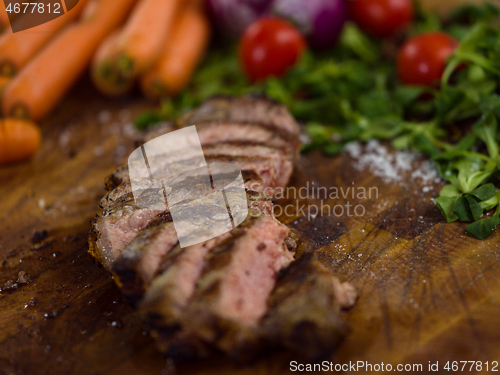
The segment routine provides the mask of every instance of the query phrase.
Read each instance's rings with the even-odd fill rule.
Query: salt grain
[[[110,111],[104,110],[98,114],[98,120],[101,124],[105,124],[109,122],[110,121],[112,116],[111,115]]]
[[[45,200],[43,199],[39,199],[38,202],[38,207],[41,209],[45,208],[46,204]]]
[[[345,146],[345,150],[351,158],[355,159],[353,166],[360,171],[369,169],[371,173],[381,178],[386,182],[402,181],[409,173],[412,180],[418,180],[424,187],[424,192],[428,192],[433,189],[428,184],[439,183],[441,180],[437,169],[431,162],[427,161],[420,162],[421,156],[418,152],[400,151],[390,152],[388,148],[376,140],[371,140],[363,147],[360,142],[353,142],[349,143]]]

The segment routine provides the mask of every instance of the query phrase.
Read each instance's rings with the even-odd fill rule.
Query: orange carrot
[[[15,74],[60,30],[71,21],[77,18],[81,12],[87,0],[80,0],[76,6],[69,12],[49,22],[21,31],[15,33],[9,32],[4,33],[0,38],[0,74],[10,76]],[[30,14],[26,14],[16,21],[16,26],[20,26],[24,23],[30,22]]]
[[[152,67],[160,55],[182,0],[140,0],[123,29],[118,39],[117,44],[116,68],[120,75],[127,77],[135,77]]]
[[[20,11],[19,13],[15,13],[12,8],[12,5],[11,8],[10,7],[11,11],[10,13],[7,12],[4,1],[0,1],[0,31],[12,31],[10,24],[10,19],[12,19],[12,21],[16,20],[21,15]],[[10,14],[10,18],[9,20],[9,16]]]
[[[171,36],[165,46],[164,52],[157,64],[145,75],[141,78],[141,86],[143,91],[148,97],[155,98],[166,96],[173,96],[182,90],[188,83],[197,65],[203,56],[210,37],[210,28],[208,20],[200,7],[192,6],[188,6],[181,14],[175,25]]]
[[[108,36],[104,42],[100,46],[93,59],[91,70],[91,78],[96,87],[104,94],[110,96],[116,96],[121,95],[127,92],[132,88],[134,81],[120,76],[112,67],[112,60],[115,55],[116,42],[118,38],[118,32],[116,31]]]
[[[4,119],[0,119],[0,164],[5,164],[20,161],[30,157],[40,148],[41,136],[40,130],[37,125],[30,121],[11,118],[6,118]]]
[[[4,115],[38,120],[46,116],[57,104],[71,86],[78,78],[87,66],[100,43],[113,29],[117,27],[127,14],[129,9],[136,0],[94,0],[88,4],[81,19],[78,23],[69,26],[46,46],[12,81],[6,89],[2,98],[2,107]]]

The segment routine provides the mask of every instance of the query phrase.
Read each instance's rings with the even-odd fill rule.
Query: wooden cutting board
[[[273,353],[247,367],[236,366],[223,357],[195,363],[174,364],[159,354],[138,315],[125,303],[108,272],[94,265],[88,256],[86,239],[90,219],[98,211],[97,202],[104,193],[103,178],[126,159],[134,147],[135,133],[129,121],[137,112],[151,105],[136,98],[111,101],[98,96],[86,82],[81,82],[52,117],[42,124],[44,139],[41,151],[29,162],[0,168],[0,287],[0,373],[11,374],[278,374],[287,373],[293,357],[286,353]],[[407,172],[399,182],[388,182],[355,165],[355,161],[346,153],[333,159],[314,153],[302,157],[290,185],[298,188],[309,185],[343,188],[354,187],[378,188],[378,196],[325,199],[322,204],[364,206],[365,216],[318,215],[313,219],[290,217],[282,217],[302,238],[299,252],[313,251],[318,253],[322,262],[343,281],[350,281],[358,288],[360,296],[357,306],[343,315],[351,330],[333,360],[340,364],[365,360],[372,364],[423,364],[425,374],[429,362],[439,361],[440,373],[449,373],[443,369],[446,361],[500,361],[500,265],[499,230],[487,241],[479,241],[465,234],[463,223],[446,224],[431,199],[439,190],[439,182],[425,190]],[[320,200],[312,197],[297,201],[309,205],[320,204]],[[280,205],[293,204],[293,200],[282,199]]]

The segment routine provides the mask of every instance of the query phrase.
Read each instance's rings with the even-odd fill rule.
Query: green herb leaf
[[[138,115],[134,120],[134,124],[136,128],[140,129],[144,129],[150,126],[160,122],[162,121],[162,117],[160,115],[158,111],[150,111],[146,112],[143,112]]]
[[[499,152],[498,145],[496,141],[497,125],[497,120],[492,112],[488,112],[472,127],[473,133],[486,144],[489,154],[491,158],[496,158]]]
[[[420,151],[425,155],[432,158],[432,157],[436,156],[439,152],[437,148],[433,145],[431,141],[426,134],[422,133],[418,133],[413,137],[412,141],[412,145],[415,149]]]
[[[440,197],[458,197],[460,194],[459,190],[453,185],[445,185],[442,189],[440,193]]]
[[[453,222],[457,220],[458,220],[458,216],[453,212],[455,204],[455,203],[457,199],[456,197],[445,196],[441,196],[437,198],[436,197],[435,201],[441,211],[447,222]],[[450,186],[452,185],[447,185]]]
[[[496,190],[495,186],[491,183],[487,183],[487,184],[481,186],[473,190],[473,191],[469,193],[482,201],[487,200],[495,196],[496,192]]]
[[[457,216],[460,221],[473,221],[479,219],[482,215],[482,210],[479,204],[473,197],[468,194],[464,194],[458,197],[453,208],[453,213]]]
[[[493,216],[493,217],[476,221],[466,226],[466,231],[478,239],[482,240],[487,238],[491,236],[496,228],[500,223],[500,218],[497,216]]]

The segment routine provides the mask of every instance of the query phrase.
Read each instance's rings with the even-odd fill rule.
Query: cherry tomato
[[[296,28],[286,21],[275,17],[266,17],[257,20],[250,24],[243,34],[240,43],[239,57],[244,70],[252,81],[259,81],[271,75],[279,76],[284,74],[289,67],[294,65],[306,47],[306,43],[304,38]]]
[[[366,31],[374,36],[384,38],[391,37],[398,31],[409,25],[413,18],[414,12],[411,0],[353,0],[350,7],[351,15],[355,22]]]
[[[413,37],[406,41],[400,49],[397,56],[397,69],[400,80],[405,84],[425,85],[430,86],[438,84],[445,68],[447,59],[459,44],[459,42],[448,34],[441,32],[430,32]]]

